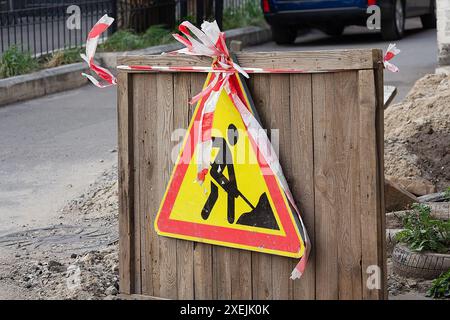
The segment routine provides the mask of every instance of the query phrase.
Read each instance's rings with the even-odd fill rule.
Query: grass
[[[81,49],[67,49],[37,58],[32,57],[29,52],[23,52],[15,46],[10,46],[3,54],[0,60],[0,79],[21,75],[40,70],[46,68],[50,68],[73,63],[79,62],[82,60],[80,56]]]
[[[126,51],[140,49],[152,46],[166,44],[174,41],[172,35],[172,31],[162,27],[163,26],[151,26],[145,33],[141,34],[137,34],[132,31],[128,30],[122,30],[118,31],[108,38],[103,44],[99,45],[99,51]]]
[[[38,69],[39,67],[38,61],[34,59],[29,52],[22,52],[15,46],[11,46],[4,52],[0,60],[0,78],[6,78],[27,73],[31,72]]]
[[[263,12],[262,11],[259,0],[247,1],[244,5],[237,8],[228,8],[224,10],[223,17],[223,29],[226,30],[248,26],[261,26],[264,22]]]

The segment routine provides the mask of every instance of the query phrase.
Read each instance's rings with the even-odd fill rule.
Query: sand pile
[[[450,76],[432,74],[418,80],[405,99],[400,103],[389,107],[385,112],[385,171],[388,176],[414,194],[421,195],[443,190],[450,185]]]

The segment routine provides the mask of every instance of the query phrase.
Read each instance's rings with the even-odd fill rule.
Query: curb
[[[242,28],[232,29],[225,31],[227,47],[229,46],[231,41],[236,40],[242,42],[242,47],[254,45],[270,41],[272,36],[270,28],[266,26],[264,27],[249,26]],[[101,59],[102,65],[109,69],[114,69],[117,65],[116,61],[117,57],[122,56],[147,55],[155,55],[180,49],[183,47],[179,42],[175,42],[169,44],[150,47],[148,48],[130,51],[114,52],[100,52],[95,55],[100,59]]]
[[[4,79],[0,79],[0,106],[40,97],[49,94],[59,92],[76,88],[86,84],[88,80],[80,75],[81,72],[86,72],[89,68],[83,63],[76,63],[43,70],[28,74],[8,78]]]
[[[77,88],[88,83],[88,80],[80,75],[81,72],[87,72],[89,69],[85,63],[76,63],[47,69],[32,73],[4,79],[0,79],[0,106],[40,97],[49,94]],[[254,45],[272,40],[269,26],[262,27],[251,26],[225,31],[228,46],[232,40],[237,40],[242,42],[242,47]],[[173,51],[182,48],[181,44],[175,42],[170,44],[155,46],[138,50],[122,52],[111,52],[97,53],[97,57],[102,60],[102,64],[107,68],[112,69],[116,68],[116,60],[118,56],[129,55],[141,55],[160,54],[164,52]]]

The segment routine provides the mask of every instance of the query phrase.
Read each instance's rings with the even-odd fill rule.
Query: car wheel
[[[405,18],[404,5],[401,0],[392,0],[391,4],[392,4],[389,8],[385,9],[385,12],[382,12],[381,30],[382,36],[384,40],[397,40],[402,38],[404,34],[405,24]]]
[[[297,31],[295,28],[291,27],[271,26],[273,40],[278,44],[290,44],[294,42],[297,36]]]
[[[421,16],[421,21],[424,29],[435,29],[436,27],[436,8],[435,1],[431,1],[431,4],[430,13],[426,15]]]
[[[339,36],[343,34],[345,27],[346,26],[340,25],[327,25],[325,29],[324,30],[325,33],[330,36]]]

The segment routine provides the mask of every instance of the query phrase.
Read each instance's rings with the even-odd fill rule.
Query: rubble
[[[418,80],[405,99],[400,103],[391,106],[385,110],[385,172],[387,177],[415,195],[423,195],[443,190],[450,185],[450,76],[431,74]]]

